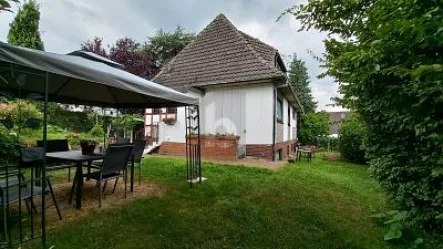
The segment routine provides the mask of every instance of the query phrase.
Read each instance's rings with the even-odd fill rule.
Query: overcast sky
[[[220,1],[198,0],[165,0],[159,1],[123,0],[38,0],[41,6],[41,18],[40,27],[46,52],[66,53],[79,49],[81,42],[97,36],[103,38],[105,44],[113,43],[117,38],[130,37],[142,43],[158,29],[173,30],[179,24],[188,32],[199,32],[220,13],[225,14],[230,21],[240,30],[276,48],[284,57],[284,61],[289,61],[291,56],[294,52],[305,61],[308,68],[313,94],[319,106],[319,110],[339,111],[343,108],[327,106],[331,103],[330,98],[338,95],[337,86],[331,79],[317,79],[317,75],[322,71],[318,62],[308,53],[309,49],[319,56],[324,51],[323,40],[326,36],[316,31],[304,32],[297,32],[299,25],[292,16],[286,16],[276,23],[277,18],[282,11],[295,4],[299,0],[228,0]],[[14,17],[14,13],[0,13],[0,41],[6,41],[9,25]]]

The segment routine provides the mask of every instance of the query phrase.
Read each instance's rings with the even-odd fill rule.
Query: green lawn
[[[157,157],[144,160],[144,176],[151,181],[165,185],[166,191],[163,197],[135,201],[117,209],[95,211],[88,217],[69,222],[61,228],[49,232],[48,244],[61,248],[203,248],[295,248],[314,249],[371,248],[378,249],[395,247],[383,241],[384,228],[369,217],[372,213],[390,209],[386,197],[376,183],[368,174],[366,167],[339,162],[333,162],[316,159],[311,163],[304,162],[285,166],[278,170],[273,170],[234,166],[225,166],[206,163],[203,167],[204,176],[210,179],[202,185],[192,189],[185,183],[185,165],[183,160]]]

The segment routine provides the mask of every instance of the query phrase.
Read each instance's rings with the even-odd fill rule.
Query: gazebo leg
[[[189,106],[185,107],[186,125],[186,156],[187,176],[187,180],[192,188],[194,183],[200,183],[206,179],[202,177],[201,162],[201,156],[200,133],[200,121],[199,106]]]

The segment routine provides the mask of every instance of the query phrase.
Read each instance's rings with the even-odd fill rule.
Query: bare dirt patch
[[[59,220],[55,207],[52,200],[49,195],[46,196],[47,210],[46,208],[48,229],[56,228],[67,222],[86,216],[92,212],[90,211],[105,210],[119,207],[124,204],[139,199],[143,199],[155,197],[162,197],[166,189],[163,185],[146,182],[142,182],[141,185],[135,184],[134,188],[134,192],[131,193],[129,187],[129,182],[127,186],[127,194],[126,199],[124,193],[124,184],[122,184],[122,179],[120,179],[115,191],[115,193],[112,193],[114,182],[113,180],[109,181],[104,193],[104,198],[102,201],[102,209],[99,208],[99,192],[96,186],[96,181],[92,180],[84,182],[82,204],[82,209],[78,211],[75,207],[75,194],[71,205],[68,203],[72,182],[65,182],[54,184],[53,189],[59,206],[61,211],[63,220]],[[36,204],[39,214],[41,210],[41,198],[37,196],[34,200]],[[35,215],[37,219],[41,215]]]

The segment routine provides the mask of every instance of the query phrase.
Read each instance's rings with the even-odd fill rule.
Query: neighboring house
[[[153,81],[181,91],[200,99],[200,111],[202,156],[220,159],[236,159],[248,156],[265,158],[271,160],[285,159],[295,148],[297,137],[298,117],[302,109],[296,95],[288,83],[284,63],[276,49],[238,30],[224,15],[220,14],[197,36],[195,41],[187,46],[163,68],[161,72],[153,78]],[[185,108],[163,108],[161,109],[147,109],[145,117],[145,135],[149,142],[161,144],[159,152],[165,154],[185,154]]]
[[[330,131],[330,135],[338,136],[339,135],[340,127],[341,122],[349,116],[350,112],[348,111],[345,111],[341,112],[329,112],[329,119]]]

